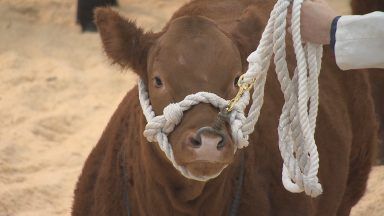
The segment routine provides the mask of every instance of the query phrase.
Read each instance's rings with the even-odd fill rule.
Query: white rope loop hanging
[[[321,65],[322,47],[319,45],[307,44],[303,48],[300,31],[300,15],[302,0],[294,0],[292,12],[292,29],[294,45],[297,61],[297,66],[292,79],[290,78],[287,65],[285,48],[286,24],[287,11],[291,1],[287,0],[279,0],[276,4],[272,12],[266,28],[262,36],[258,49],[249,56],[248,59],[250,65],[248,70],[244,75],[243,82],[249,82],[256,78],[255,89],[252,96],[253,102],[244,125],[248,129],[242,131],[253,131],[253,127],[258,119],[264,94],[264,90],[266,75],[269,63],[273,53],[277,76],[281,86],[285,101],[279,123],[279,146],[284,163],[282,177],[283,183],[286,189],[296,193],[304,191],[310,196],[315,197],[322,193],[322,188],[318,181],[317,174],[319,166],[319,161],[317,149],[314,138],[318,104],[318,78]]]
[[[300,28],[300,16],[302,0],[278,0],[273,9],[269,20],[263,33],[257,50],[248,56],[249,68],[240,81],[240,85],[246,83],[254,85],[254,90],[252,96],[252,104],[246,117],[244,111],[250,100],[249,92],[245,92],[236,104],[229,117],[233,139],[239,148],[247,147],[249,136],[253,131],[260,114],[264,96],[264,90],[267,74],[273,53],[277,75],[285,101],[280,118],[278,130],[279,138],[279,147],[283,161],[282,181],[284,186],[288,191],[296,193],[304,191],[308,195],[315,197],[322,193],[322,188],[317,177],[319,165],[319,159],[314,137],[318,107],[318,78],[321,66],[322,46],[307,43],[304,47],[301,39]],[[144,84],[140,79],[139,84],[139,99],[148,123],[143,135],[151,142],[158,142],[160,147],[174,166],[187,178],[204,181],[217,177],[220,173],[214,176],[197,177],[190,174],[185,168],[178,165],[175,161],[172,149],[167,136],[181,120],[184,112],[200,102],[209,103],[221,110],[225,108],[229,102],[212,93],[200,92],[188,96],[181,102],[168,105],[160,116],[155,116],[151,106],[146,88]],[[297,66],[291,79],[286,60],[286,47],[285,43],[287,11],[292,1],[292,34],[297,62]]]

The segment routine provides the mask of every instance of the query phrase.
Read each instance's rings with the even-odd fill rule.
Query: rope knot
[[[245,133],[244,134],[243,128],[246,118],[243,111],[235,110],[230,114],[230,122],[231,126],[232,136],[238,148],[240,149],[245,147],[248,146],[249,142],[248,141],[249,136]]]
[[[163,111],[163,115],[166,121],[164,125],[163,132],[167,133],[167,134],[173,131],[174,127],[181,122],[183,115],[183,110],[179,104],[180,103],[172,103],[165,107]]]
[[[152,121],[148,121],[147,125],[146,126],[143,133],[144,137],[146,137],[149,142],[156,142],[157,140],[157,134],[161,133],[162,129],[162,125],[159,118],[157,117],[155,117]]]

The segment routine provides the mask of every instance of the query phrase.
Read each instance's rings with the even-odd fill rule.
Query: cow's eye
[[[158,77],[156,76],[154,79],[154,83],[155,87],[159,88],[163,86],[163,84],[162,80]]]
[[[238,82],[240,78],[240,76],[237,76],[234,81],[234,86],[237,87],[238,87]]]

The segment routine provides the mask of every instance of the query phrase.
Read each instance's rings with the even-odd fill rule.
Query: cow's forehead
[[[206,18],[197,16],[192,17],[188,16],[186,17],[179,18],[169,24],[164,33],[159,39],[157,44],[163,48],[170,50],[180,48],[188,49],[191,48],[209,49],[213,51],[230,47],[233,48],[234,44],[228,36],[222,31],[219,28],[214,22]]]
[[[240,54],[234,42],[210,20],[202,17],[184,17],[178,19],[170,24],[164,34],[159,39],[156,44],[152,56],[153,60],[149,61],[158,67],[166,67],[166,70],[177,71],[181,72],[200,71],[206,72],[211,71],[215,72],[233,70],[241,70]]]

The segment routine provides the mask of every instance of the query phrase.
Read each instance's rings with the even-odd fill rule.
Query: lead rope
[[[235,180],[235,191],[234,198],[230,206],[230,209],[228,215],[230,216],[234,216],[238,215],[238,212],[241,200],[242,189],[244,182],[244,177],[245,167],[244,169],[245,163],[244,152],[241,152],[240,164],[240,168],[239,175]]]
[[[292,15],[292,28],[294,47],[297,61],[297,65],[292,79],[290,78],[286,59],[285,43],[287,11],[291,1],[287,0],[279,0],[276,4],[272,12],[266,28],[262,36],[259,47],[248,57],[249,67],[248,71],[244,74],[240,84],[254,82],[254,91],[252,96],[253,102],[243,126],[244,135],[248,135],[253,132],[254,128],[259,116],[261,107],[263,102],[264,90],[269,63],[273,53],[277,76],[281,85],[281,89],[284,95],[285,103],[280,117],[278,129],[279,139],[279,148],[284,162],[283,165],[282,180],[285,188],[291,192],[298,193],[304,191],[308,195],[315,197],[322,193],[322,189],[317,177],[319,165],[319,159],[314,137],[318,107],[318,78],[321,66],[322,46],[307,43],[303,48],[300,31],[300,17],[301,7],[303,0],[293,0]]]
[[[239,81],[240,90],[237,96],[231,101],[227,101],[212,93],[200,92],[188,96],[182,101],[168,105],[163,111],[163,115],[155,116],[150,102],[145,84],[140,79],[139,84],[139,97],[143,112],[148,122],[143,135],[151,142],[157,141],[160,147],[174,166],[184,177],[201,181],[206,181],[220,175],[198,177],[191,174],[186,169],[175,162],[173,152],[167,136],[181,120],[184,112],[200,102],[209,103],[228,114],[233,139],[239,148],[247,147],[249,136],[254,130],[263,102],[266,78],[273,53],[276,72],[285,101],[278,125],[279,147],[283,161],[282,181],[285,188],[289,191],[295,193],[305,192],[308,196],[315,197],[322,193],[322,188],[317,177],[319,165],[319,158],[314,137],[318,107],[318,78],[321,66],[322,46],[308,43],[303,46],[300,31],[300,13],[303,0],[278,0],[271,13],[270,18],[263,33],[258,48],[246,58],[250,65]],[[287,10],[292,1],[292,25],[293,41],[297,62],[297,66],[291,80],[286,60],[285,42]],[[250,90],[253,86],[252,105],[246,117],[244,111],[250,100]]]

